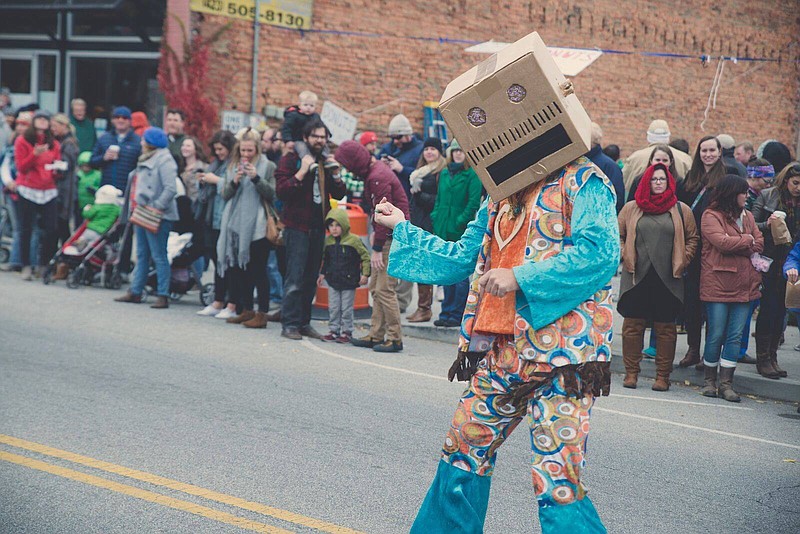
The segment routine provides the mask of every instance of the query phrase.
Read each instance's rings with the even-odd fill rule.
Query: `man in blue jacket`
[[[90,162],[91,166],[102,171],[101,185],[110,184],[122,191],[126,190],[129,173],[135,169],[141,152],[141,138],[133,132],[131,121],[131,110],[123,105],[113,109],[112,117],[113,131],[107,132],[100,137],[94,147]]]
[[[622,172],[617,163],[605,154],[602,150],[601,144],[602,140],[602,131],[599,125],[593,122],[591,126],[591,140],[592,148],[586,155],[610,180],[616,194],[616,212],[619,213],[625,203],[625,193],[624,182]]]
[[[396,174],[406,194],[407,199],[411,199],[409,176],[416,168],[423,149],[423,141],[414,134],[410,121],[402,114],[397,114],[390,122],[387,135],[391,137],[391,141],[382,146],[377,157],[385,162]]]

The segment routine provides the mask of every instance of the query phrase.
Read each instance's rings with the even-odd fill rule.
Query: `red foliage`
[[[163,39],[157,77],[160,88],[165,96],[167,107],[181,109],[185,114],[185,133],[197,137],[203,145],[209,141],[219,121],[219,102],[224,102],[224,91],[221,87],[216,99],[212,99],[208,92],[209,59],[211,46],[227,27],[223,28],[208,39],[198,35],[189,42],[183,22],[175,16],[173,19],[180,25],[183,35],[183,58],[179,59],[175,51]]]

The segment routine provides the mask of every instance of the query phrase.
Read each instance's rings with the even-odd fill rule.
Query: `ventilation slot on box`
[[[571,141],[563,125],[559,124],[557,126],[549,130],[542,135],[529,141],[498,161],[489,165],[487,170],[494,183],[499,185],[515,175],[534,165],[543,159],[569,145]]]
[[[528,117],[522,122],[517,125],[510,128],[499,135],[488,140],[467,153],[473,165],[477,165],[486,158],[498,151],[514,147],[539,130],[547,125],[559,115],[563,112],[556,102],[551,102],[542,109]]]

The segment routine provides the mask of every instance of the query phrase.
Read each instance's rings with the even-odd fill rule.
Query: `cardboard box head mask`
[[[498,201],[546,177],[551,173],[589,151],[591,120],[573,92],[572,85],[560,71],[539,35],[535,32],[510,45],[452,81],[447,87],[441,99],[439,109],[453,136],[457,140],[493,200]]]

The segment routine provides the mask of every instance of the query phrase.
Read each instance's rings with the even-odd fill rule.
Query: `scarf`
[[[650,214],[662,214],[667,212],[677,203],[676,190],[676,182],[666,166],[662,164],[656,164],[648,167],[641,179],[638,187],[635,193],[635,201],[640,209],[645,213]],[[652,193],[651,184],[651,179],[654,173],[658,169],[662,170],[666,173],[667,179],[667,189],[662,193],[656,195]]]
[[[427,175],[435,175],[441,172],[441,170],[446,166],[446,160],[440,156],[435,162],[427,164],[414,170],[409,177],[409,182],[411,187],[410,192],[413,194],[420,192],[423,180]]]
[[[219,274],[223,277],[227,268],[236,266],[245,269],[250,260],[250,247],[258,219],[259,211],[264,209],[262,199],[250,177],[243,175],[233,197],[228,200],[223,211],[220,227],[220,233],[217,244],[217,252],[219,260]],[[258,174],[263,180],[266,173],[266,158],[262,155],[256,164]],[[232,181],[239,167],[229,165],[225,180]]]
[[[452,162],[447,165],[447,167],[449,172],[451,176],[451,177],[456,175],[460,171],[464,170],[464,162],[460,163]]]

